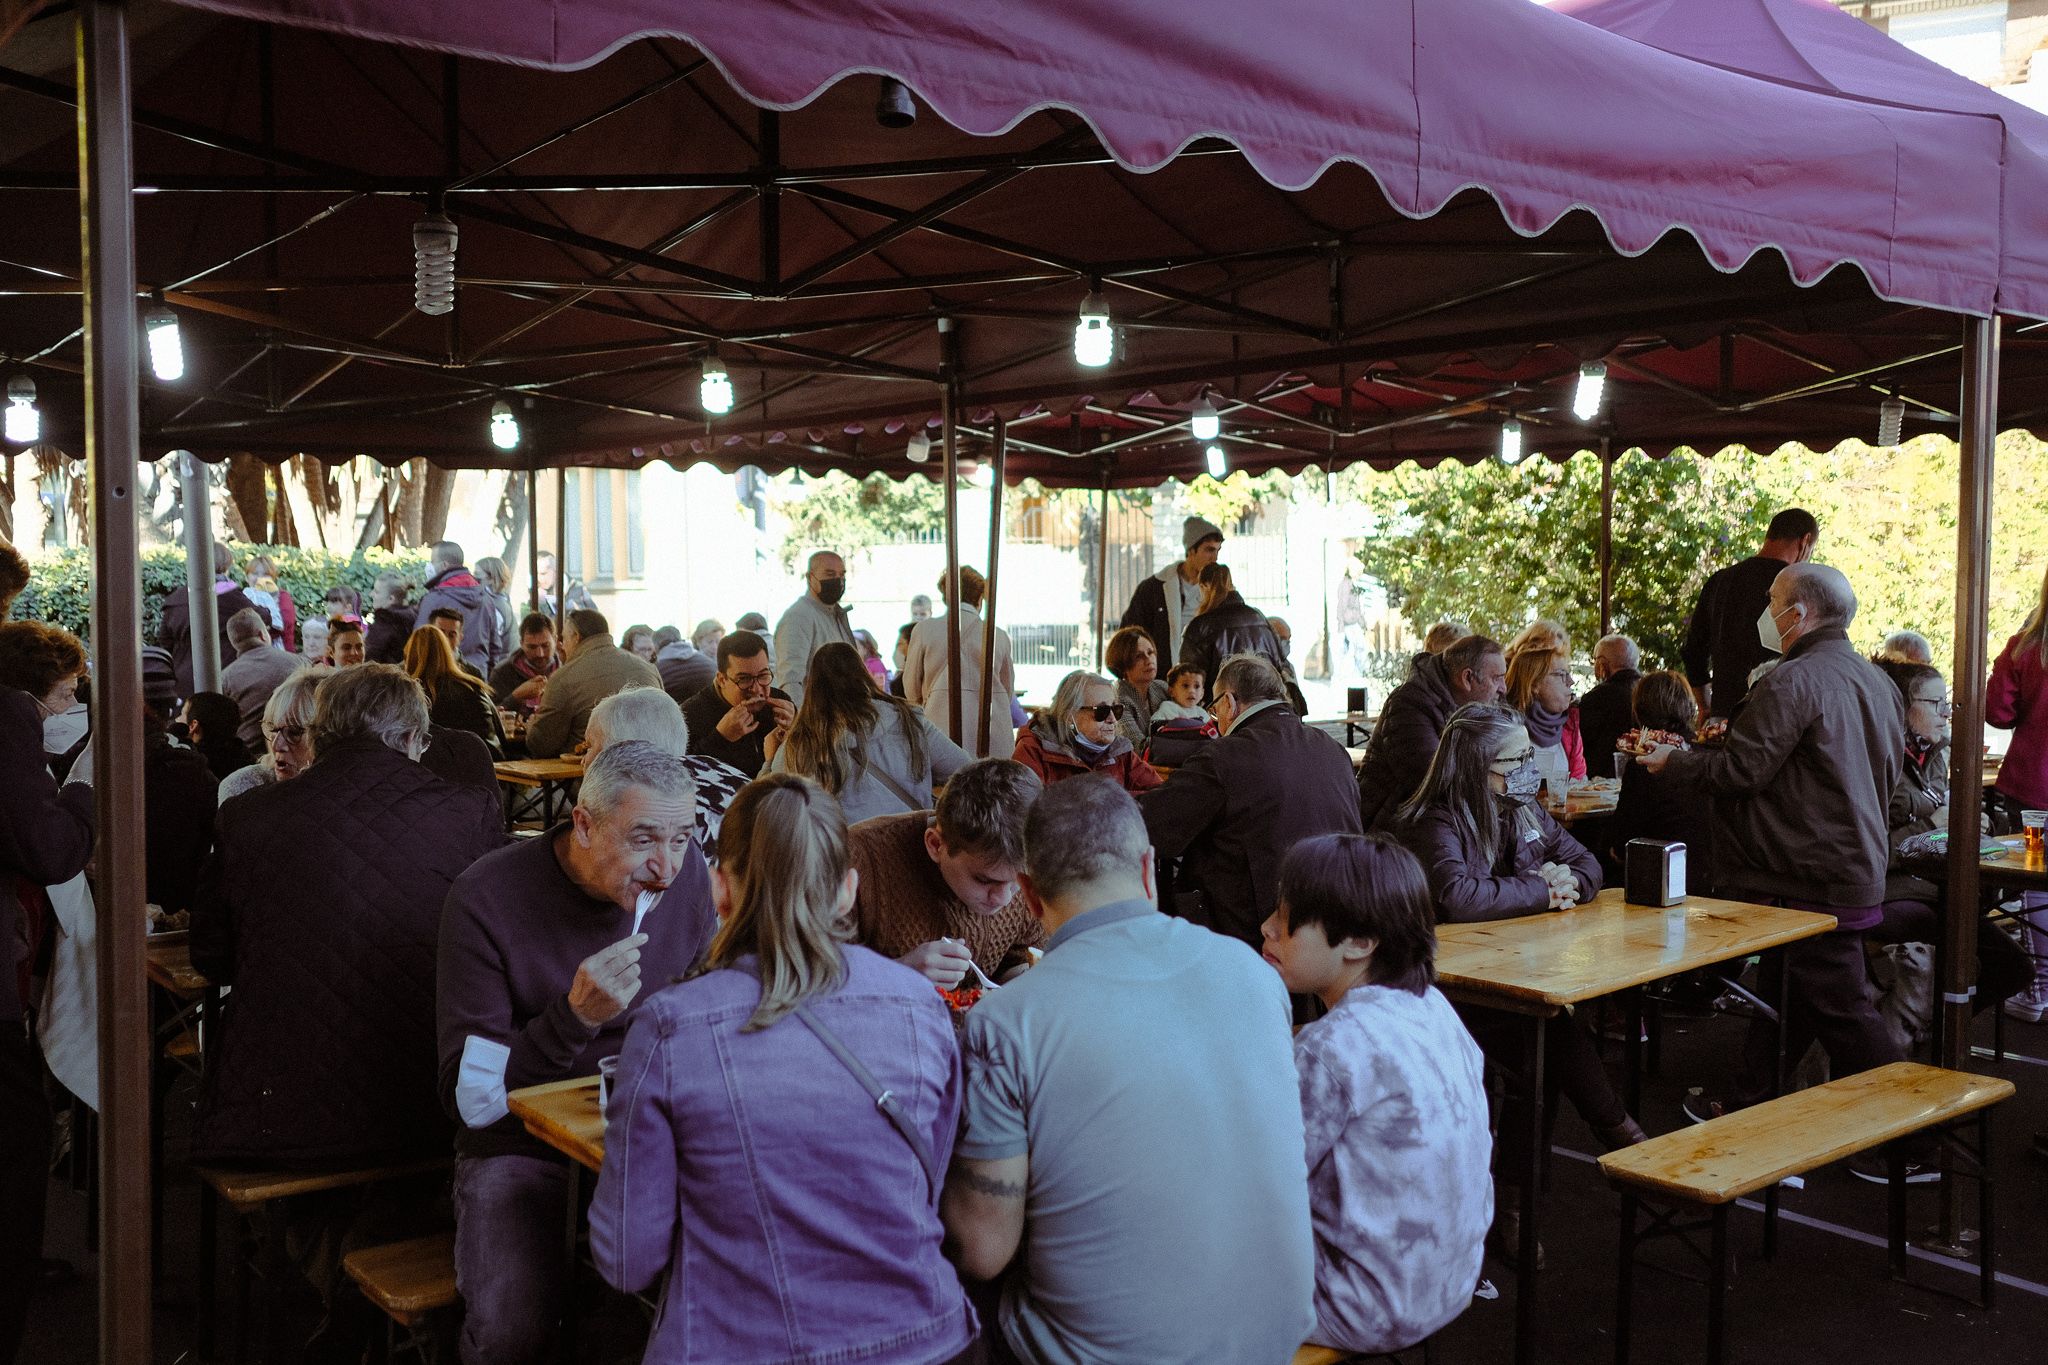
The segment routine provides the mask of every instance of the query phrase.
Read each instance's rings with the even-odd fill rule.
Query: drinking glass
[[[2026,852],[2030,858],[2040,859],[2044,852],[2044,827],[2048,827],[2048,810],[2022,810],[2021,817]]]
[[[619,1057],[615,1055],[600,1060],[598,1064],[598,1093],[600,1113],[607,1111],[611,1090],[612,1079],[619,1064]]]
[[[1633,759],[1633,755],[1618,751],[1612,757],[1612,768],[1614,778],[1618,781],[1624,779],[1628,768]]]

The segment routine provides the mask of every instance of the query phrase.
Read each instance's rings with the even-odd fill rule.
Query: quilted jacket
[[[191,1145],[194,1161],[313,1166],[447,1150],[450,1132],[437,1092],[435,972],[440,912],[450,885],[471,863],[503,842],[495,793],[448,783],[375,740],[333,745],[297,779],[254,790],[221,808],[218,839],[194,900],[191,936],[193,964],[218,985],[231,986],[217,1056],[210,1058]]]

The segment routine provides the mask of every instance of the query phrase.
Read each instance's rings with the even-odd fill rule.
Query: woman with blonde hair
[[[435,727],[466,731],[482,739],[495,759],[503,756],[504,740],[502,726],[486,684],[459,664],[445,634],[432,626],[417,627],[406,641],[403,669],[420,683],[429,701],[429,717]]]
[[[1290,699],[1294,698],[1293,673],[1267,615],[1246,603],[1235,587],[1229,567],[1219,562],[1203,568],[1198,580],[1202,593],[1200,609],[1183,633],[1178,663],[1200,669],[1206,679],[1216,679],[1222,664],[1235,654],[1254,653],[1266,659],[1289,685]],[[1297,704],[1298,712],[1306,709]]]
[[[641,1003],[620,1052],[607,1112],[606,1156],[590,1210],[592,1257],[606,1281],[630,1293],[661,1289],[646,1362],[846,1360],[925,1365],[976,1358],[977,1318],[943,1252],[938,1203],[962,1102],[961,1064],[947,1008],[923,975],[845,939],[859,878],[849,862],[845,816],[829,793],[802,777],[769,773],[745,788],[726,815],[712,889],[722,923],[699,973]]]
[[[1505,651],[1507,704],[1521,713],[1536,749],[1536,762],[1541,776],[1559,786],[1588,776],[1569,666],[1569,638],[1553,622],[1537,621],[1518,634]]]
[[[819,648],[813,656],[802,705],[786,738],[768,756],[767,770],[805,775],[839,798],[849,824],[876,816],[932,809],[934,789],[973,759],[937,729],[925,714],[905,701],[878,692],[855,646],[835,641]]]
[[[298,777],[313,761],[312,727],[318,685],[336,671],[326,665],[308,665],[291,674],[274,690],[265,705],[260,721],[265,750],[256,762],[234,772],[222,780],[217,793],[220,804],[249,790]]]
[[[955,738],[962,747],[978,744],[981,706],[987,706],[989,742],[987,757],[1007,758],[1013,755],[1017,731],[1011,708],[1017,686],[1010,638],[1000,627],[993,632],[992,664],[985,669],[983,657],[984,624],[980,611],[986,597],[986,581],[981,573],[970,567],[960,568],[958,592],[950,591],[943,575],[938,584],[940,596],[960,623],[961,733]],[[938,726],[950,729],[953,686],[947,618],[941,614],[914,623],[901,675],[902,693]]]

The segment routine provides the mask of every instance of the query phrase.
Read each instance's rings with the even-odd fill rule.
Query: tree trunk
[[[15,543],[14,517],[13,512],[15,493],[15,454],[10,453],[0,456],[0,543],[11,545]]]
[[[524,561],[524,554],[531,512],[526,495],[525,481],[517,472],[507,475],[505,488],[500,504],[497,523],[506,535],[501,557],[516,570]]]
[[[414,462],[409,463],[393,471],[395,522],[393,548],[402,545],[419,545],[421,541],[423,486]]]
[[[455,473],[422,461],[421,525],[417,545],[429,545],[445,538],[455,481]]]
[[[263,542],[268,532],[268,500],[265,465],[253,455],[237,454],[228,456],[225,479],[228,498],[228,525],[237,538],[249,542]]]
[[[275,484],[271,501],[273,517],[270,543],[282,546],[297,546],[301,544],[287,487],[287,475],[283,465],[267,467],[267,478]]]
[[[325,491],[313,462],[303,456],[293,456],[278,467],[278,480],[284,496],[281,501],[288,506],[291,521],[298,533],[298,543],[309,548],[329,549],[323,504]]]

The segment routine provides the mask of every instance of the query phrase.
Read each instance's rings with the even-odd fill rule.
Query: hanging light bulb
[[[17,374],[9,379],[6,390],[7,402],[4,424],[4,434],[7,441],[20,445],[34,445],[40,440],[40,415],[35,404],[36,390],[33,380],[24,374]]]
[[[970,485],[978,489],[986,490],[992,487],[994,479],[992,465],[976,462],[965,474]]]
[[[490,440],[498,449],[509,451],[515,449],[520,444],[521,433],[518,421],[510,405],[504,401],[497,401],[492,408],[489,429]]]
[[[414,224],[412,234],[415,251],[415,307],[420,313],[436,316],[450,312],[454,306],[455,286],[455,259],[458,240],[458,228],[445,214],[434,211]]]
[[[1523,443],[1522,424],[1516,419],[1510,418],[1502,423],[1500,438],[1499,458],[1502,463],[1511,466],[1518,464],[1523,458]]]
[[[921,427],[912,434],[906,447],[906,457],[909,462],[919,464],[925,463],[930,457],[932,440],[928,431]]]
[[[734,394],[730,378],[718,354],[714,351],[703,360],[700,388],[700,405],[707,415],[722,415],[730,412],[734,405]]]
[[[1604,363],[1595,361],[1580,366],[1573,404],[1573,412],[1576,418],[1583,422],[1594,420],[1600,413],[1604,396],[1607,368]]]
[[[1213,402],[1205,391],[1193,409],[1190,421],[1190,432],[1196,441],[1215,441],[1220,434],[1221,424],[1220,415]]]
[[[801,469],[797,468],[793,470],[791,482],[784,488],[786,501],[801,503],[807,499],[811,491],[810,487],[806,482]]]
[[[143,315],[152,372],[160,382],[173,382],[184,376],[185,366],[180,329],[177,316],[159,301]]]
[[[1895,447],[1900,443],[1905,406],[1902,400],[1895,397],[1885,399],[1880,406],[1877,445],[1881,447]]]
[[[1205,454],[1207,474],[1214,479],[1222,480],[1228,472],[1228,459],[1223,447],[1219,444],[1212,444],[1207,447]]]
[[[1100,368],[1109,365],[1114,355],[1115,339],[1108,308],[1099,289],[1092,289],[1081,305],[1074,335],[1074,351],[1076,362],[1083,367]]]

